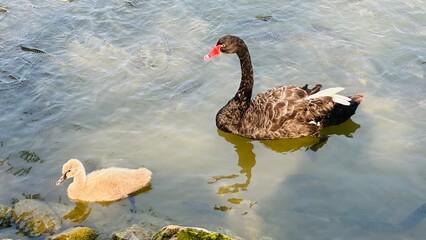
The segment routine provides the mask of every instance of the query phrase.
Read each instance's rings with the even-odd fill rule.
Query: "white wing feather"
[[[351,98],[341,95],[337,94],[339,92],[345,89],[342,87],[333,87],[335,88],[330,88],[322,90],[305,98],[307,100],[309,100],[321,97],[332,97],[332,100],[336,103],[337,103],[348,106],[350,105]]]

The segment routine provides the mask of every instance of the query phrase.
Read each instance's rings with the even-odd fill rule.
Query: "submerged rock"
[[[96,231],[90,228],[86,227],[82,227],[78,226],[78,227],[71,228],[66,230],[61,233],[51,236],[46,239],[50,240],[92,240],[96,239],[99,235]]]
[[[20,151],[20,157],[25,160],[29,163],[31,162],[34,163],[38,162],[42,163],[43,161],[35,152],[25,151]],[[21,46],[21,50],[23,47],[24,46]],[[33,49],[32,49],[32,50],[36,51]],[[42,50],[37,50],[40,51]],[[28,47],[27,49],[29,49]]]
[[[12,218],[11,212],[11,208],[8,207],[0,204],[0,228],[6,228],[11,226],[11,216]]]
[[[258,21],[259,20],[266,22],[271,20],[272,18],[272,16],[270,15],[259,15],[255,17]]]
[[[13,218],[16,224],[18,229],[23,233],[31,237],[36,236],[47,234],[51,235],[55,232],[61,228],[60,219],[50,207],[46,204],[40,201],[35,200],[31,199],[24,199],[26,200],[21,200],[15,204],[12,213]]]
[[[36,48],[23,46],[20,46],[21,50],[23,51],[35,53],[41,54],[45,54],[46,52],[42,50]]]
[[[137,225],[135,224],[130,227],[120,230],[112,234],[112,239],[115,240],[150,240],[153,233],[149,231],[148,232],[143,229]]]
[[[185,240],[189,239],[206,240],[235,240],[238,238],[234,238],[215,232],[209,231],[205,229],[193,227],[185,227],[174,225],[171,225],[164,227],[152,237],[152,240]]]

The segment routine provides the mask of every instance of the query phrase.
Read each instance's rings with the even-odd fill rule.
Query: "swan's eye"
[[[225,48],[227,46],[224,44],[222,44],[222,48]]]

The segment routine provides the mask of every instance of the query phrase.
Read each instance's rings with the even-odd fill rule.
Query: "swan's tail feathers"
[[[345,89],[342,87],[335,87],[333,88],[328,88],[320,91],[314,94],[308,96],[306,99],[307,100],[313,99],[321,97],[331,97],[334,102],[337,103],[347,106],[349,106],[352,99],[348,97],[338,94],[336,94]]]
[[[304,90],[309,94],[307,95],[312,95],[320,91],[320,90],[322,86],[321,84],[317,84],[311,89],[308,88],[308,84],[306,84],[302,87],[300,88]]]
[[[326,126],[337,125],[343,123],[353,115],[354,115],[357,108],[359,104],[360,104],[364,97],[361,93],[356,95],[348,97],[350,98],[350,105],[335,104],[332,111],[330,113],[329,117],[324,120],[323,125]]]
[[[362,94],[358,94],[350,97],[351,98],[351,102],[353,102],[359,104],[360,104],[364,97],[364,95]]]

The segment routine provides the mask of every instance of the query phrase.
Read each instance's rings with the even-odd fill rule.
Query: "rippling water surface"
[[[156,215],[177,224],[225,231],[249,239],[422,239],[426,234],[425,213],[413,217],[413,212],[426,202],[426,123],[426,3],[422,0],[387,1],[347,0],[289,1],[164,1],[113,0],[64,2],[60,1],[4,0],[0,5],[8,10],[0,14],[0,204],[10,205],[12,199],[22,199],[29,194],[39,194],[45,201],[74,205],[66,198],[66,185],[55,186],[62,164],[70,158],[77,158],[83,161],[88,171],[113,166],[134,168],[144,166],[154,171],[152,189],[134,197],[139,212],[154,211]],[[366,97],[355,116],[343,125],[326,131],[328,138],[273,141],[253,141],[217,131],[214,120],[216,113],[233,95],[238,87],[240,74],[237,56],[222,56],[209,62],[201,60],[224,34],[238,35],[245,40],[251,52],[255,75],[255,93],[280,84],[303,85],[321,83],[324,87],[343,86],[347,94],[364,93]],[[82,224],[100,229],[106,237],[114,230],[132,225],[123,218],[129,214],[129,201],[123,200],[107,206],[91,204],[92,212]],[[28,161],[28,153],[39,156],[41,161]],[[0,236],[10,237],[10,231],[0,230]]]

